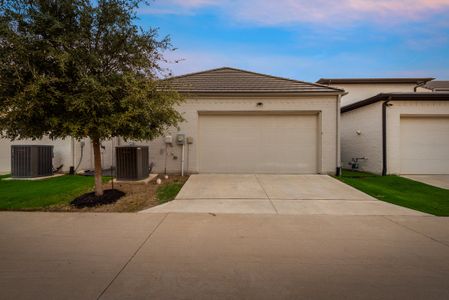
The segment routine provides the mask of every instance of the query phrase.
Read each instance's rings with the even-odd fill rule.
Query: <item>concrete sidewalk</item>
[[[241,213],[245,214],[322,215],[426,215],[426,214],[378,200],[327,175],[262,175],[200,174],[191,176],[174,201],[142,211],[142,213],[168,213],[172,212],[183,213]]]
[[[0,299],[259,299],[449,299],[449,218],[405,216],[388,217],[376,216],[301,216],[269,215],[151,214],[28,213],[0,213]]]
[[[449,189],[449,175],[400,175],[403,177],[407,178],[424,183],[426,184],[445,189]]]

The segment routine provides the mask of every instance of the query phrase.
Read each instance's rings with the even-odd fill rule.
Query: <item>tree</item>
[[[161,67],[164,51],[172,50],[169,37],[159,39],[157,29],[144,30],[135,24],[137,9],[142,1],[104,0],[18,0],[1,2],[0,13],[0,132],[2,136],[13,140],[27,138],[38,139],[46,135],[53,139],[71,136],[79,140],[87,137],[92,140],[95,160],[95,190],[97,197],[103,194],[101,178],[101,141],[119,136],[130,140],[150,140],[162,134],[167,127],[175,125],[183,119],[174,107],[182,101],[181,97],[158,79],[166,70]]]

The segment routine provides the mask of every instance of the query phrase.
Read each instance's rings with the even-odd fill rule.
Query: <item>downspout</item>
[[[387,174],[387,124],[386,118],[387,116],[387,107],[392,105],[388,103],[392,100],[390,96],[388,100],[383,102],[382,105],[382,176],[386,176]]]
[[[414,92],[417,92],[417,89],[420,87],[424,86],[427,82],[425,81],[423,82],[421,82],[417,84],[414,88]]]
[[[75,154],[76,156],[75,149],[75,140],[72,136],[71,141],[71,152],[72,162],[70,167],[69,172],[70,175],[74,175],[75,171],[74,172],[75,166]]]
[[[340,176],[341,174],[341,152],[340,133],[340,123],[341,109],[340,110],[341,103],[341,95],[340,93],[337,97],[336,114],[336,176]]]

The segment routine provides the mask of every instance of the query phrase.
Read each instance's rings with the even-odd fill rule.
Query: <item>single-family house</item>
[[[318,82],[345,89],[349,93],[342,99],[341,122],[342,165],[347,168],[357,162],[360,170],[383,174],[449,174],[449,92],[416,92],[418,88],[432,83],[431,78],[388,78],[386,79],[322,79]],[[363,82],[363,88],[358,85]],[[344,99],[349,96],[349,100]]]
[[[186,101],[176,108],[182,113],[185,120],[176,128],[171,128],[164,136],[149,142],[134,142],[138,145],[149,145],[150,157],[155,172],[179,173],[182,169],[187,173],[262,173],[305,174],[335,174],[340,169],[340,139],[339,134],[340,100],[344,90],[315,83],[311,83],[225,67],[176,77],[168,79],[173,88],[184,95]],[[88,139],[83,143],[68,139],[52,141],[46,139],[32,143],[49,144],[54,145],[55,155],[54,165],[64,164],[63,170],[67,171],[70,166],[80,165],[79,169],[93,169],[92,147]],[[120,139],[115,139],[104,144],[103,169],[114,164],[113,146],[128,144]],[[10,142],[4,139],[0,144],[0,172],[10,170]],[[183,145],[177,143],[177,138],[183,138],[188,142]],[[16,144],[28,143],[31,141],[17,141]]]
[[[319,174],[336,173],[340,166],[339,135],[340,98],[344,94],[343,90],[318,84],[283,78],[226,67],[170,78],[171,85],[186,98],[185,102],[178,108],[186,120],[176,129],[171,130],[170,134],[175,137],[179,134],[185,134],[192,143],[185,146],[184,162],[185,170],[190,173],[254,173]],[[175,143],[167,146],[163,136],[149,143],[150,147],[150,161],[154,162],[156,171],[180,172],[182,163],[182,148]]]

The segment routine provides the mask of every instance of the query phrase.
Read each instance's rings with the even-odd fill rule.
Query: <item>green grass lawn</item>
[[[420,211],[438,216],[449,216],[449,190],[444,189],[432,186],[405,178],[393,175],[385,176],[380,176],[368,173],[344,170],[342,176],[337,178],[343,182],[352,186],[380,200]]]
[[[165,203],[174,199],[181,189],[184,184],[185,183],[178,181],[174,181],[176,182],[171,182],[161,186],[157,189],[156,194],[156,200],[157,200],[159,204],[161,204]]]
[[[34,210],[44,208],[58,204],[64,204],[68,203],[76,197],[82,194],[93,190],[94,182],[94,178],[90,176],[72,176],[67,175],[49,179],[32,181],[16,180],[0,180],[0,210]],[[10,175],[2,175],[0,179],[8,177]],[[111,178],[104,177],[104,182]]]

